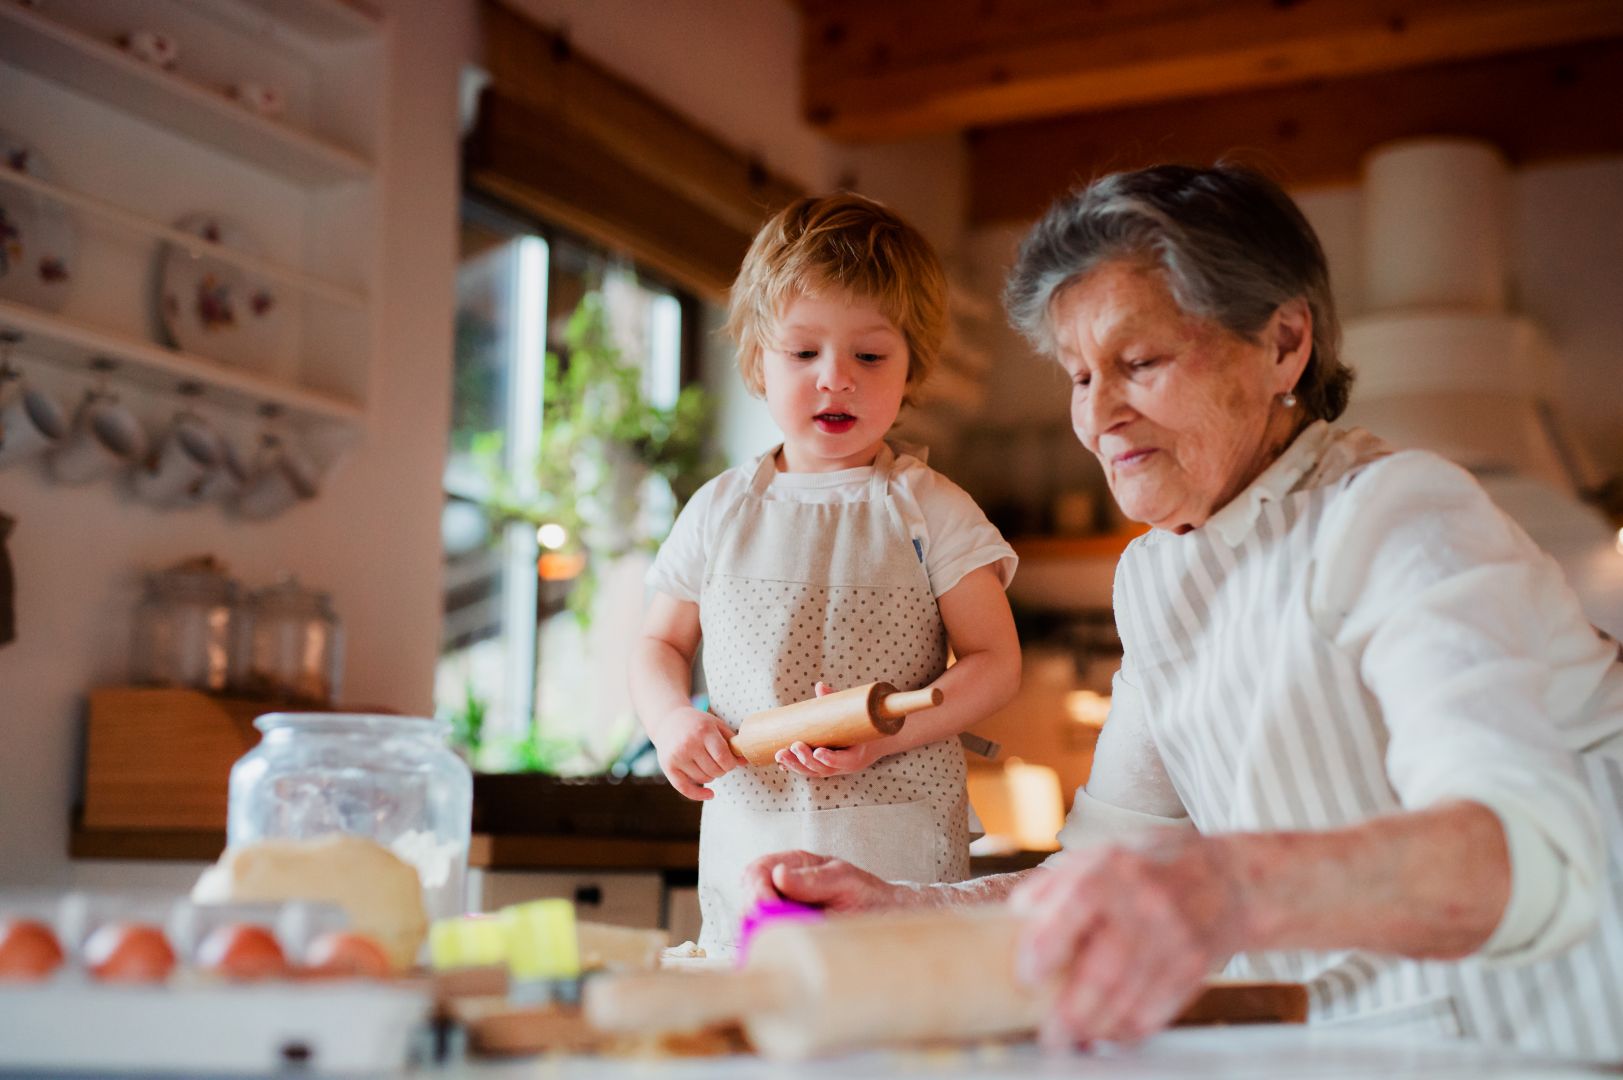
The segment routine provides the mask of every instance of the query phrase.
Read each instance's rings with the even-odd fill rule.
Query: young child
[[[957,735],[1011,699],[1019,684],[1020,652],[1005,590],[1017,564],[1015,554],[968,495],[917,457],[893,450],[884,440],[904,403],[935,364],[945,334],[947,281],[927,240],[881,205],[852,193],[799,200],[776,215],[755,238],[731,292],[729,325],[745,385],[766,402],[783,444],[707,483],[684,508],[648,575],[654,595],[631,664],[632,697],[668,779],[684,796],[703,801],[698,892],[704,924],[701,942],[712,953],[732,947],[742,915],[742,871],[760,855],[797,848],[843,858],[888,879],[931,883],[962,880],[968,873],[966,769]],[[750,767],[733,755],[726,740],[751,713],[876,680],[909,689],[939,686],[944,704],[912,714],[897,734],[850,748],[795,745],[779,753],[774,766]],[[690,705],[692,665],[702,637],[711,714]]]

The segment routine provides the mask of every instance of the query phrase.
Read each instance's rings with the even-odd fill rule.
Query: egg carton
[[[150,986],[111,985],[61,977],[44,984],[0,985],[0,1070],[32,1075],[44,1070],[113,1073],[122,1077],[138,1072],[176,1072],[221,1075],[295,1072],[302,1076],[376,1075],[406,1068],[422,1043],[434,1002],[425,986],[346,981],[233,984],[220,982]]]

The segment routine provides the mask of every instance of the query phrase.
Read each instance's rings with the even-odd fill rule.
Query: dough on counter
[[[615,969],[652,970],[658,966],[660,956],[668,943],[668,934],[662,930],[638,929],[581,920],[576,924],[581,970]]]
[[[302,900],[333,902],[344,909],[356,931],[377,939],[398,971],[413,966],[429,928],[416,869],[373,840],[343,835],[332,835],[310,840],[268,840],[226,849],[216,865],[205,871],[192,891],[192,900],[202,903]]]

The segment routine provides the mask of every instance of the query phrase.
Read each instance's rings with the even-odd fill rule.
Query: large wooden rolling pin
[[[752,765],[772,765],[777,752],[798,741],[817,747],[844,747],[874,740],[899,731],[910,713],[941,704],[944,695],[937,687],[904,692],[885,682],[876,682],[746,716],[730,743],[732,749]]]
[[[797,1060],[833,1052],[947,1040],[962,1041],[1023,1035],[1035,1031],[1051,1000],[1053,987],[1030,988],[1015,976],[1015,956],[1020,920],[999,906],[939,912],[843,916],[816,923],[786,921],[765,927],[751,941],[747,968],[738,972],[646,973],[598,977],[586,986],[585,1008],[588,1020],[604,1031],[624,1033],[685,1032],[728,1021],[739,1021],[757,1052],[776,1059]],[[1306,1019],[1306,988],[1296,984],[1212,983],[1184,1012],[1181,1023],[1301,1022]]]

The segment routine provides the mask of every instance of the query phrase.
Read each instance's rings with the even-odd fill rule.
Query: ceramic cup
[[[236,500],[237,513],[246,518],[263,519],[277,516],[303,500],[314,498],[319,490],[314,469],[302,455],[279,435],[268,434],[262,437],[259,451]]]
[[[0,467],[4,467],[40,454],[61,443],[68,434],[69,426],[65,412],[54,398],[31,386],[14,373],[8,373],[0,384]]]
[[[213,472],[222,467],[226,452],[225,441],[206,420],[189,410],[181,410],[173,419],[142,467],[135,472],[133,489],[141,500],[155,506],[169,508],[194,505],[200,501],[204,483]]]
[[[247,479],[247,471],[238,453],[230,443],[222,438],[219,445],[220,457],[218,466],[206,474],[199,482],[194,497],[195,502],[233,502],[241,493]]]
[[[139,420],[111,394],[103,390],[90,390],[76,414],[66,438],[51,451],[49,462],[52,477],[64,484],[85,484],[135,466],[144,456],[147,440]]]

